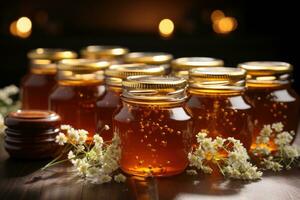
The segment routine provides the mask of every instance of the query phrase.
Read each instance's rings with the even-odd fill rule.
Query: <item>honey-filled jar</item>
[[[86,47],[81,50],[81,55],[83,58],[90,59],[104,59],[109,61],[113,63],[123,63],[124,56],[129,52],[129,49],[119,46],[99,45],[91,45]]]
[[[126,63],[142,63],[150,65],[160,65],[164,67],[165,69],[165,74],[167,75],[171,73],[171,68],[170,63],[173,58],[174,57],[170,54],[161,52],[132,52],[128,54],[124,57],[125,64]]]
[[[207,131],[209,137],[215,138],[218,136],[223,138],[232,137],[239,140],[244,144],[245,148],[250,149],[252,138],[252,124],[251,115],[252,107],[246,101],[244,96],[246,71],[238,68],[220,67],[216,67],[212,68],[199,68],[191,69],[189,73],[189,90],[188,88],[189,98],[186,104],[191,111],[193,116],[193,133],[194,137],[193,144],[196,144],[196,134],[203,130]]]
[[[188,74],[190,69],[201,67],[219,67],[224,66],[224,61],[220,59],[208,57],[181,57],[183,58],[178,58],[172,61],[171,64],[172,70],[172,74],[175,76],[182,77],[188,79]]]
[[[114,112],[120,104],[120,97],[122,90],[122,80],[126,79],[128,76],[137,75],[164,75],[164,68],[160,66],[156,66],[141,64],[119,64],[117,65],[113,65],[109,67],[109,68],[105,70],[106,90],[104,95],[100,97],[97,103],[97,132],[101,132],[100,130],[104,128],[105,125],[112,127],[112,117]],[[104,141],[110,141],[113,136],[113,130],[109,129],[108,131],[103,132],[101,136],[103,137]]]
[[[39,48],[29,52],[27,56],[30,60],[30,69],[28,73],[23,78],[21,82],[21,93],[22,109],[33,109],[48,110],[48,98],[52,90],[56,83],[56,79],[55,79],[57,68],[57,61],[64,59],[76,58],[77,54],[72,51],[60,49],[51,49]]]
[[[265,125],[271,125],[275,123],[281,122],[284,126],[282,131],[294,131],[296,134],[300,116],[300,101],[298,96],[291,86],[291,75],[293,68],[289,63],[282,62],[260,61],[256,62],[247,62],[239,64],[239,67],[245,69],[247,72],[247,88],[246,93],[247,100],[254,106],[253,118],[255,123],[253,135],[253,143],[252,148],[256,148],[256,139]],[[276,146],[272,137],[269,143],[270,150],[276,150]]]
[[[58,67],[58,83],[57,85],[51,94],[49,100],[50,109],[54,111],[60,115],[62,119],[62,124],[68,124],[78,129],[84,129],[89,132],[88,139],[91,139],[96,130],[96,101],[103,96],[105,92],[104,77],[104,71],[110,64],[109,62],[96,60],[82,59],[69,59],[59,62]]]
[[[127,173],[140,176],[169,176],[181,173],[188,166],[188,153],[191,149],[191,117],[187,111],[183,106],[186,98],[185,90],[186,86],[186,82],[183,78],[156,76],[132,76],[123,81],[122,106],[116,112],[113,119],[113,124],[114,132],[119,134],[121,142],[121,154],[120,165],[122,170]]]

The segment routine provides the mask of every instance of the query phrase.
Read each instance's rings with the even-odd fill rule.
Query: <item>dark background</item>
[[[297,1],[288,0],[282,1],[242,0],[150,0],[86,0],[82,1],[60,0],[23,0],[15,1],[0,0],[0,87],[13,83],[18,84],[21,77],[25,74],[27,65],[26,52],[31,49],[39,47],[59,47],[73,49],[77,51],[84,46],[92,44],[121,45],[127,47],[132,51],[163,51],[172,53],[175,57],[188,56],[210,56],[224,59],[227,66],[235,66],[240,62],[254,60],[268,60],[287,61],[294,65],[294,88],[300,92],[299,68],[300,62],[298,52],[300,12],[297,5]],[[238,25],[236,30],[228,34],[218,34],[213,31],[210,15],[215,9],[220,9],[228,16],[236,18]],[[19,38],[10,34],[9,27],[11,22],[25,15],[32,20],[32,34],[27,38]],[[175,23],[175,33],[168,39],[162,38],[158,32],[158,23],[164,18],[169,18]]]

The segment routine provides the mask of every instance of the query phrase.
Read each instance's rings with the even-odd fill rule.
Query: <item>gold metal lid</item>
[[[31,59],[30,62],[30,66],[31,70],[33,73],[48,74],[52,74],[56,73],[57,69],[57,64],[48,59]]]
[[[174,57],[170,54],[161,52],[133,52],[128,54],[124,57],[124,61],[127,63],[143,63],[153,65],[157,65],[168,64],[173,58]]]
[[[45,59],[53,61],[58,61],[64,59],[72,59],[77,58],[77,54],[76,52],[64,49],[60,49],[42,48],[38,48],[28,52],[27,57],[30,59]]]
[[[173,69],[177,71],[186,70],[190,70],[191,68],[204,67],[219,67],[224,66],[224,61],[220,59],[208,57],[181,57],[183,58],[178,58],[172,61],[171,65]]]
[[[122,82],[123,88],[123,96],[127,101],[134,100],[140,100],[139,103],[143,103],[147,104],[148,101],[156,101],[156,103],[161,102],[159,103],[164,104],[172,102],[176,103],[181,102],[187,97],[185,92],[187,84],[185,79],[177,77],[167,76],[131,76]]]
[[[82,57],[87,58],[101,58],[106,57],[104,58],[111,57],[117,57],[126,55],[129,51],[129,49],[119,46],[98,45],[97,45],[91,45],[81,50],[81,53]]]
[[[110,66],[110,62],[102,60],[88,59],[67,59],[60,61],[58,64],[58,79],[61,80],[95,80],[104,79],[104,70]]]
[[[110,66],[109,68],[105,70],[106,79],[106,83],[109,85],[122,86],[122,80],[130,76],[145,75],[164,75],[165,71],[163,67],[154,65],[148,65],[140,63],[136,64],[119,64]]]
[[[198,89],[219,90],[243,90],[245,87],[245,83],[246,71],[242,69],[237,68],[221,67],[213,67],[215,68],[208,67],[205,67],[201,68],[195,68],[190,70],[189,75],[189,87],[192,88]]]
[[[290,64],[285,62],[271,61],[253,61],[251,62],[247,62],[239,64],[238,67],[246,70],[247,72],[247,83],[255,83],[270,84],[274,83],[279,84],[285,83],[289,81],[291,74],[293,70],[293,66]]]

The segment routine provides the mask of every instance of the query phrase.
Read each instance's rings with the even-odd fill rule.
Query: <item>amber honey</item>
[[[290,75],[292,71],[292,67],[290,64],[282,62],[248,62],[238,65],[247,70],[247,82],[246,99],[254,106],[253,115],[254,123],[253,141],[252,148],[256,148],[256,137],[258,136],[264,125],[271,125],[274,123],[281,122],[284,126],[284,131],[294,131],[296,134],[300,115],[300,102],[299,97],[291,87]],[[269,144],[270,150],[274,150],[277,148],[272,137]]]
[[[81,50],[81,55],[83,58],[90,59],[104,59],[109,61],[112,63],[123,63],[124,56],[129,52],[129,49],[119,46],[98,45],[97,45],[91,45],[86,47]]]
[[[61,116],[63,124],[68,124],[78,129],[86,129],[89,133],[89,140],[93,136],[96,130],[96,101],[103,96],[105,92],[104,79],[104,69],[108,67],[109,63],[105,61],[101,61],[81,59],[72,59],[70,60],[64,60],[59,63],[58,68],[58,84],[51,94],[49,100],[50,108]]]
[[[167,75],[171,73],[171,68],[170,63],[173,58],[174,57],[170,54],[162,52],[131,52],[124,57],[124,62],[127,63],[142,63],[150,65],[159,65],[165,68],[165,75]]]
[[[173,77],[137,76],[138,77],[130,77],[125,81],[123,81],[123,87],[122,106],[116,112],[113,119],[114,127],[114,131],[119,134],[121,141],[121,158],[120,162],[121,168],[125,173],[141,176],[169,176],[181,173],[188,165],[187,155],[191,148],[191,117],[183,105],[185,98],[185,80]]]
[[[217,67],[213,68],[196,68],[191,70],[189,76],[189,98],[187,102],[187,107],[191,110],[193,117],[193,131],[194,138],[193,143],[196,144],[196,140],[195,135],[202,130],[208,131],[210,137],[215,138],[218,136],[223,138],[232,137],[241,141],[247,149],[250,149],[252,140],[251,137],[253,125],[252,124],[251,115],[252,108],[245,100],[243,93],[245,88],[245,77],[246,75],[244,70],[234,68]]]
[[[28,74],[26,74],[21,83],[21,93],[22,109],[33,109],[48,110],[48,98],[52,90],[56,83],[56,78],[55,80],[56,72],[56,61],[61,59],[74,58],[77,56],[75,52],[59,49],[46,49],[41,48],[30,51],[28,54],[28,58],[30,59],[30,69]]]
[[[172,74],[175,76],[182,77],[188,79],[188,74],[189,70],[194,69],[192,68],[207,67],[217,67],[224,66],[224,61],[220,59],[208,57],[181,57],[183,58],[178,58],[172,61],[171,64],[172,70]]]
[[[122,80],[132,75],[164,75],[164,68],[159,66],[153,66],[142,64],[119,64],[117,65],[113,65],[108,68],[105,72],[106,78],[106,88],[105,93],[97,102],[97,132],[101,132],[100,130],[106,125],[112,126],[112,117],[114,112],[120,104],[120,97],[122,90]],[[113,134],[112,127],[110,130],[103,132],[101,136],[103,137],[104,141],[111,141]]]

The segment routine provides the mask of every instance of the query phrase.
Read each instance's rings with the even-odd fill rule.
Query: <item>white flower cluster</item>
[[[84,130],[80,129],[75,129],[68,125],[62,125],[61,130],[67,133],[60,132],[56,137],[56,142],[60,145],[65,145],[66,143],[66,148],[69,148],[73,149],[68,152],[68,160],[70,160],[79,175],[83,177],[90,182],[100,184],[110,182],[113,180],[120,183],[126,181],[126,177],[122,174],[113,175],[119,168],[119,163],[121,151],[120,148],[120,140],[119,135],[115,134],[110,144],[105,144],[102,138],[98,133],[93,136],[93,142],[87,142],[88,132]],[[108,130],[109,126],[106,125],[102,130]]]
[[[262,172],[258,171],[257,167],[252,165],[249,161],[249,157],[247,151],[239,141],[231,137],[224,139],[220,137],[213,139],[207,136],[208,131],[204,130],[197,134],[197,139],[198,147],[193,151],[188,154],[188,157],[191,167],[195,167],[196,169],[201,170],[205,173],[212,173],[213,169],[209,165],[216,165],[224,176],[231,178],[247,180],[255,180],[261,178]],[[196,174],[196,170],[190,170],[186,172],[192,175]]]
[[[261,165],[263,169],[270,169],[274,171],[279,171],[284,168],[289,169],[295,164],[299,162],[300,151],[299,147],[291,145],[292,141],[294,137],[295,133],[294,131],[284,131],[284,126],[280,121],[271,125],[264,125],[264,126],[256,140],[256,147],[252,151],[253,155],[259,160]],[[273,143],[276,147],[273,152],[269,149],[272,149],[270,145]]]
[[[0,136],[4,135],[5,126],[4,123],[4,119],[1,113],[0,115]]]
[[[4,88],[0,90],[0,102],[1,102],[6,105],[12,105],[13,103],[13,99],[11,99],[11,96],[16,95],[19,91],[19,89],[14,85],[9,85],[11,86],[4,87]]]

